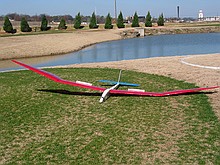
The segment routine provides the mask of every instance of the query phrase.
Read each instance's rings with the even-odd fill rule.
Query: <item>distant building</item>
[[[201,21],[203,21],[204,17],[203,11],[201,10],[199,10],[198,16],[198,20]]]
[[[198,21],[220,21],[220,16],[204,17],[203,11],[201,10],[199,10],[198,17]]]
[[[180,8],[181,7],[177,6],[177,18],[180,19]]]
[[[134,18],[134,16],[128,16],[125,18],[125,22],[123,23],[129,23],[130,24]],[[140,22],[145,22],[145,16],[138,16],[139,23]]]
[[[138,18],[139,22],[145,22],[145,16],[138,16]]]
[[[59,25],[61,23],[59,22],[51,21],[50,24],[55,25]]]
[[[204,21],[220,21],[220,16],[215,16],[213,17],[205,17]]]

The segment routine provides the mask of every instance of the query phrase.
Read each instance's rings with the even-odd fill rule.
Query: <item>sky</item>
[[[92,15],[92,12],[96,11],[96,14],[106,16],[109,12],[113,18],[115,15],[115,0],[0,0],[0,15],[5,15],[10,13],[14,13],[32,15],[48,14],[49,15],[64,15],[68,14],[74,16],[79,12],[85,16]],[[198,12],[200,9],[203,10],[204,16],[220,16],[220,0],[129,0],[116,0],[117,8],[117,15],[121,10],[124,17],[131,16],[137,11],[138,15],[146,16],[146,15],[149,10],[153,17],[158,17],[162,12],[164,15],[164,17],[177,17],[177,6],[181,7],[180,8],[180,17],[191,17],[198,18]]]

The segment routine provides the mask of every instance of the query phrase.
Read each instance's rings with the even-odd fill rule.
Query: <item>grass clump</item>
[[[23,164],[49,163],[63,164],[67,163],[94,164],[130,164],[161,163],[171,164],[172,163],[184,164],[203,163],[211,163],[215,164],[219,163],[220,126],[219,122],[212,109],[205,94],[186,95],[167,97],[146,97],[124,96],[111,96],[105,103],[101,104],[98,101],[101,94],[87,90],[55,83],[30,71],[18,71],[20,72],[0,73],[0,89],[1,93],[0,97],[1,145],[0,155],[1,164],[14,164],[18,163]],[[124,70],[121,81],[141,84],[141,87],[147,91],[162,91],[180,89],[193,88],[196,86],[184,82],[161,76],[133,72]],[[75,81],[80,80],[92,83],[98,86],[102,85],[96,80],[104,79],[117,80],[119,70],[111,69],[46,69],[49,71],[60,76],[64,79]]]

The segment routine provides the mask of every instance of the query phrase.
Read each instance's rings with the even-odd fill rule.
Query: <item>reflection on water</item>
[[[133,59],[146,58],[167,56],[188,55],[197,54],[220,53],[220,33],[208,33],[206,34],[189,34],[171,35],[149,36],[142,38],[128,39],[102,43],[91,46],[77,52],[65,55],[45,57],[28,59],[22,59],[22,61],[35,66],[39,67],[64,65],[82,63],[102,62],[111,61],[116,61]],[[11,69],[16,69],[14,64],[9,61],[0,62],[0,71]]]
[[[19,62],[19,60],[30,65],[36,66],[43,67],[42,64],[46,63],[44,62],[49,62],[55,60],[59,60],[57,59],[62,58],[62,55],[57,55],[53,56],[46,56],[42,57],[28,58],[23,58],[18,60]],[[0,72],[2,71],[13,70],[17,70],[22,68],[20,67],[16,64],[12,62],[10,61],[12,60],[2,60],[4,61],[0,61]]]

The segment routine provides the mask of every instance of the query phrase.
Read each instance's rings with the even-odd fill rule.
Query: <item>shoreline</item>
[[[61,33],[33,35],[15,36],[5,37],[1,37],[0,48],[1,46],[0,53],[0,61],[15,59],[22,59],[38,57],[48,57],[52,56],[63,55],[76,52],[85,48],[99,43],[133,38],[137,38],[137,36],[132,33],[136,33],[135,28],[125,28],[123,29],[99,30],[79,30],[69,33]],[[212,27],[206,26],[204,27],[161,27],[145,28],[145,36],[154,35],[161,35],[174,34],[172,35],[181,34],[206,33],[220,33],[220,27]],[[125,33],[130,35],[124,36]]]
[[[120,35],[120,30],[103,30],[81,31],[77,31],[70,33],[61,33],[53,34],[37,35],[17,36],[5,37],[1,38],[0,47],[3,49],[0,49],[0,61],[15,59],[19,59],[39,57],[45,57],[50,56],[63,55],[75,52],[98,43],[106,42],[123,39]]]
[[[96,44],[107,42],[113,41],[115,40],[111,40],[109,41],[104,41],[93,43],[87,45],[83,45],[83,46],[75,50],[74,50],[67,52],[60,52],[62,53],[57,52],[49,54],[41,55],[34,55],[30,57],[24,56],[20,55],[22,56],[16,57],[11,57],[1,58],[0,56],[0,62],[3,61],[17,59],[25,59],[38,58],[43,57],[41,58],[46,57],[44,58],[48,57],[59,56],[66,55],[72,53],[74,53],[88,47],[92,46]]]

